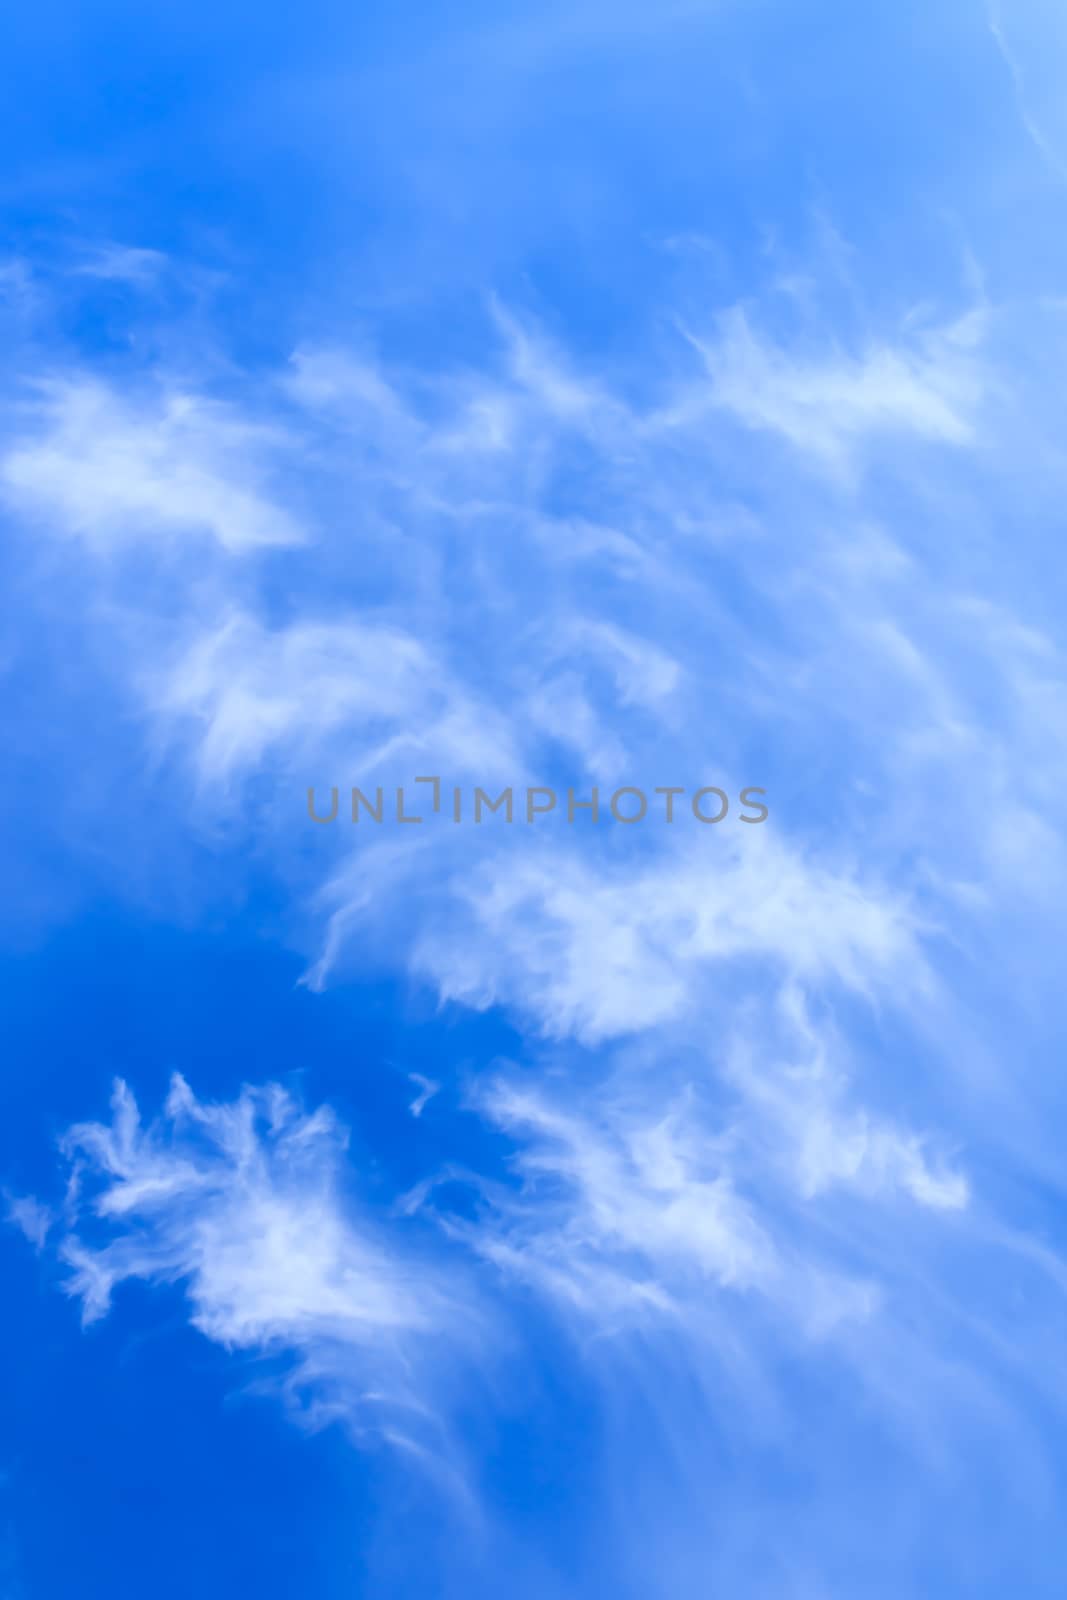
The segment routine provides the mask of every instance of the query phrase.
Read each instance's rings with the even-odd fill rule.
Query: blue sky
[[[7,29],[0,114],[0,419],[3,1027],[0,1600],[217,1596],[834,1600],[1063,1594],[1065,1214],[1062,961],[1067,713],[1064,412],[1067,15],[1047,0],[919,6],[681,0],[661,4],[141,7],[25,7]],[[471,817],[475,787],[514,790],[515,819]],[[613,820],[608,801],[624,785],[651,799],[639,825]],[[348,820],[351,787],[386,795],[383,822]],[[714,786],[731,801],[721,824],[698,821],[690,797]],[[341,795],[335,823],[309,820],[308,788]],[[529,787],[559,795],[553,813],[525,821]],[[767,820],[743,821],[744,787],[765,791]],[[655,789],[684,790],[673,823]],[[597,788],[602,814],[565,812]],[[422,823],[395,820],[397,786]]]

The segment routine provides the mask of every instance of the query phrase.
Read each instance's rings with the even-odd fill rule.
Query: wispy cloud
[[[37,520],[45,532],[77,537],[103,551],[129,541],[159,541],[205,535],[229,551],[299,543],[304,535],[293,516],[270,498],[264,479],[263,456],[280,441],[278,430],[247,422],[222,403],[179,390],[158,392],[153,385],[137,397],[122,394],[96,377],[81,375],[37,382],[34,396],[24,404],[22,434],[0,459],[0,478],[10,502]]]
[[[107,1315],[116,1288],[131,1279],[183,1287],[191,1321],[205,1336],[232,1349],[285,1358],[284,1389],[313,1423],[340,1417],[355,1433],[384,1434],[422,1446],[442,1420],[434,1417],[434,1371],[470,1353],[477,1317],[469,1292],[460,1300],[420,1252],[385,1240],[355,1199],[343,1171],[347,1136],[328,1107],[306,1113],[277,1085],[245,1090],[231,1103],[204,1103],[176,1076],[160,1120],[144,1125],[127,1085],[116,1083],[111,1123],[82,1123],[68,1132],[62,1146],[71,1164],[73,1213],[56,1249],[68,1269],[67,1291],[81,1301],[86,1323]]]
[[[667,412],[667,420],[676,425],[717,408],[733,413],[745,426],[781,435],[794,447],[831,466],[841,467],[864,442],[896,434],[960,446],[973,442],[984,380],[974,354],[982,333],[979,313],[913,341],[875,344],[855,352],[844,350],[787,350],[754,330],[744,309],[737,308],[725,316],[713,338],[690,336],[708,371],[708,389],[695,388],[681,410]]]
[[[586,865],[573,849],[536,852],[493,862],[457,888],[462,914],[455,926],[425,933],[414,950],[415,969],[433,978],[444,997],[479,1006],[512,1003],[551,1037],[572,1036],[589,1044],[664,1023],[689,1010],[715,964],[757,959],[814,982],[831,978],[864,991],[883,983],[922,987],[923,963],[916,915],[901,898],[793,855],[773,841],[723,847],[711,859],[702,837],[672,848],[651,862],[613,868]]]
[[[1067,165],[1050,143],[1030,107],[1024,71],[1008,40],[998,0],[986,0],[986,14],[990,34],[1010,76],[1019,114],[1028,137],[1049,170],[1059,181],[1067,181]]]

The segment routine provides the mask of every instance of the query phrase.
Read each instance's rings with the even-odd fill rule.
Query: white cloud
[[[124,282],[139,288],[155,281],[167,264],[167,257],[158,250],[107,244],[93,248],[75,270],[81,275],[109,281]]]
[[[55,1220],[52,1211],[31,1196],[14,1196],[9,1198],[7,1208],[7,1218],[38,1251],[44,1247]]]
[[[665,650],[631,631],[606,621],[585,617],[576,617],[559,628],[556,648],[562,657],[572,653],[576,659],[584,658],[591,663],[603,662],[612,677],[619,706],[661,707],[670,700],[678,686],[681,669],[678,662]]]
[[[290,1358],[289,1393],[306,1399],[314,1419],[340,1414],[356,1428],[386,1427],[400,1437],[433,1405],[428,1372],[448,1346],[453,1354],[473,1338],[478,1313],[468,1294],[460,1304],[436,1267],[384,1237],[359,1210],[343,1172],[347,1137],[328,1107],[305,1113],[281,1087],[245,1088],[236,1101],[216,1105],[199,1101],[181,1077],[174,1078],[162,1120],[145,1127],[127,1086],[116,1084],[111,1124],[82,1123],[68,1132],[62,1146],[72,1165],[77,1218],[57,1248],[70,1270],[67,1291],[81,1300],[87,1323],[107,1314],[116,1288],[131,1279],[183,1286],[193,1325],[209,1338],[231,1348]]]
[[[299,543],[304,535],[293,517],[267,494],[270,458],[283,442],[281,433],[245,421],[228,406],[176,389],[127,396],[95,378],[81,376],[38,383],[37,398],[29,408],[31,424],[0,460],[0,478],[10,502],[52,531],[77,537],[103,552],[131,539],[157,543],[167,538],[207,535],[230,552]]]
[[[279,630],[269,630],[248,614],[236,613],[196,637],[172,668],[147,689],[156,714],[189,729],[202,777],[217,782],[259,768],[268,755],[290,764],[301,755],[314,761],[329,736],[346,727],[382,740],[398,722],[405,727],[442,705],[435,662],[419,642],[401,630],[352,618],[337,623],[301,623]],[[315,772],[309,765],[305,782],[332,782],[344,774]],[[347,751],[352,781],[361,775],[351,764],[359,750]]]
[[[542,1085],[522,1085],[497,1078],[476,1092],[475,1104],[517,1143],[513,1166],[522,1180],[520,1189],[491,1188],[485,1213],[477,1224],[452,1223],[452,1230],[504,1273],[526,1280],[565,1312],[603,1330],[618,1330],[629,1323],[668,1320],[699,1345],[721,1325],[723,1310],[712,1297],[712,1290],[757,1295],[793,1318],[806,1333],[822,1337],[843,1321],[867,1320],[878,1306],[874,1283],[847,1275],[816,1259],[805,1260],[775,1238],[773,1221],[739,1191],[732,1172],[731,1129],[725,1120],[716,1131],[691,1095],[654,1106],[608,1089],[586,1098],[584,1110],[575,1109],[572,1094]]]
[[[846,463],[857,444],[880,435],[910,436],[960,446],[972,442],[985,381],[973,351],[982,333],[982,313],[974,313],[907,343],[871,343],[856,354],[819,344],[804,351],[788,350],[754,330],[744,309],[736,308],[722,318],[716,337],[709,339],[689,335],[708,371],[708,387],[694,389],[686,403],[666,414],[666,420],[691,423],[712,407],[731,412],[749,428],[780,434],[795,447],[835,467]]]
[[[673,1020],[694,1003],[714,964],[745,957],[769,961],[777,971],[815,982],[833,980],[867,993],[889,982],[917,991],[925,981],[918,922],[904,899],[851,874],[811,862],[756,829],[742,844],[709,848],[698,823],[699,835],[654,857],[600,868],[561,848],[532,849],[475,869],[468,881],[452,885],[460,913],[437,929],[431,923],[412,954],[416,970],[433,980],[444,997],[480,1007],[509,1003],[550,1037],[573,1037],[591,1044]]]
[[[986,16],[990,34],[1009,74],[1017,107],[1025,132],[1050,172],[1061,182],[1067,181],[1067,165],[1053,147],[1032,110],[1029,101],[1025,74],[1019,59],[1009,43],[1004,27],[1000,7],[996,0],[986,0]]]
[[[848,1075],[832,1061],[832,1030],[812,1026],[800,987],[787,984],[779,999],[790,1048],[784,1059],[763,1031],[754,1041],[740,1036],[731,1049],[726,1076],[742,1094],[746,1109],[738,1112],[739,1124],[762,1160],[779,1169],[805,1201],[843,1187],[872,1199],[896,1201],[902,1194],[933,1210],[960,1211],[971,1198],[967,1178],[944,1160],[932,1159],[926,1140],[864,1107],[850,1103]]]
[[[498,710],[449,672],[432,647],[401,628],[354,613],[336,621],[307,621],[272,630],[244,611],[235,611],[214,625],[196,631],[183,650],[143,679],[143,695],[165,742],[183,742],[204,788],[227,789],[268,768],[274,776],[284,775],[301,797],[314,785],[325,798],[334,785],[346,796],[340,815],[347,818],[351,786],[370,794],[371,779],[381,778],[393,805],[397,786],[408,782],[407,811],[414,811],[415,777],[426,772],[448,778],[521,780],[524,765],[514,747],[508,722]]]
[[[361,442],[381,442],[418,448],[424,430],[399,393],[373,362],[341,349],[303,347],[294,352],[285,386],[298,402],[309,409],[326,413],[360,436]]]

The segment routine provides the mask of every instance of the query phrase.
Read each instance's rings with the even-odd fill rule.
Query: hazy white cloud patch
[[[25,427],[0,458],[0,479],[10,503],[38,520],[47,531],[77,537],[102,553],[126,542],[207,536],[229,552],[301,543],[304,535],[295,518],[272,497],[269,487],[271,458],[285,438],[277,429],[248,421],[226,404],[177,389],[150,388],[140,395],[126,394],[95,377],[81,375],[39,382],[24,410]]]
[[[733,1129],[725,1115],[717,1124],[699,1096],[687,1091],[655,1101],[612,1083],[583,1097],[549,1084],[520,1083],[497,1078],[477,1090],[476,1103],[488,1118],[515,1140],[514,1172],[520,1183],[514,1190],[490,1189],[479,1223],[453,1223],[453,1231],[505,1275],[520,1279],[548,1299],[582,1331],[619,1332],[635,1325],[674,1325],[697,1346],[719,1339],[731,1308],[717,1296],[756,1296],[775,1314],[785,1314],[806,1335],[822,1337],[844,1323],[867,1320],[877,1312],[879,1295],[875,1279],[855,1276],[813,1253],[799,1254],[770,1211],[746,1195],[735,1174]]]
[[[454,920],[436,929],[431,921],[412,954],[416,970],[433,980],[443,997],[483,1008],[493,1004],[511,1004],[548,1035],[593,1044],[675,1019],[690,1007],[714,964],[744,958],[765,961],[775,970],[813,981],[832,981],[870,993],[890,983],[919,993],[926,979],[920,922],[904,897],[796,854],[775,840],[753,837],[744,843],[710,851],[703,839],[622,866],[592,865],[571,848],[530,849],[475,868],[468,882],[455,884]]]
[[[226,785],[263,770],[268,763],[304,788],[367,781],[380,766],[399,782],[412,778],[420,753],[451,765],[453,772],[493,773],[509,757],[510,731],[498,712],[452,676],[428,643],[403,628],[357,612],[329,622],[308,620],[273,630],[248,613],[236,611],[194,635],[167,665],[145,680],[144,693],[164,737],[180,734],[204,783]]]
[[[1012,46],[1005,28],[1001,5],[995,0],[986,0],[986,15],[990,34],[1008,72],[1020,118],[1027,136],[1053,176],[1062,182],[1067,182],[1067,163],[1053,146],[1032,108],[1024,69],[1016,52]]]
[[[37,1250],[43,1249],[55,1221],[53,1211],[31,1196],[9,1196],[7,1204],[7,1218]]]
[[[697,386],[664,421],[691,423],[714,408],[729,412],[748,428],[778,434],[795,447],[834,468],[847,465],[858,447],[880,437],[910,437],[956,446],[973,444],[985,381],[978,354],[983,328],[982,313],[968,314],[951,325],[893,342],[873,342],[855,351],[819,343],[787,348],[755,328],[746,310],[736,308],[723,316],[714,337],[689,335],[709,374],[706,390]]]
[[[634,633],[602,620],[576,619],[560,634],[561,653],[570,646],[578,656],[584,655],[593,662],[602,662],[612,679],[620,708],[631,706],[659,707],[670,701],[678,685],[681,672],[679,664],[667,651]]]
[[[139,288],[151,285],[166,268],[168,257],[158,250],[108,243],[90,250],[75,269],[80,275],[112,282],[121,282]]]
[[[150,691],[157,714],[187,726],[202,776],[218,782],[260,767],[267,755],[292,761],[300,750],[310,757],[338,728],[372,725],[380,728],[424,714],[436,696],[433,662],[421,643],[399,630],[356,619],[333,623],[302,623],[272,631],[247,613],[235,613],[195,638],[167,675]]]
[[[870,1200],[895,1202],[903,1196],[934,1211],[962,1211],[970,1202],[970,1184],[956,1163],[930,1149],[930,1140],[859,1104],[840,1056],[844,1047],[829,1025],[813,1025],[800,987],[790,983],[781,991],[778,1010],[784,1027],[776,1037],[763,1027],[750,1036],[742,1029],[730,1047],[724,1067],[725,1078],[739,1093],[738,1126],[762,1162],[767,1162],[805,1202],[843,1187]]]

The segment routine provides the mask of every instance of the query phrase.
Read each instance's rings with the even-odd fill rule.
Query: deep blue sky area
[[[366,1572],[355,1552],[382,1539],[371,1486],[388,1470],[356,1455],[335,1429],[305,1437],[265,1398],[243,1392],[264,1373],[239,1359],[235,1373],[226,1355],[184,1324],[181,1292],[168,1289],[153,1308],[137,1285],[120,1293],[112,1320],[83,1333],[76,1305],[58,1295],[14,1230],[2,1238],[4,1279],[23,1312],[6,1324],[8,1382],[3,1397],[5,1550],[27,1593],[169,1595],[249,1589],[284,1594],[312,1584],[320,1594],[348,1594]],[[413,1140],[405,1067],[431,1069],[446,1036],[450,1059],[475,1064],[513,1046],[511,1030],[488,1022],[440,1019],[397,985],[356,986],[323,998],[298,987],[299,965],[233,926],[219,925],[208,939],[98,905],[31,951],[12,957],[5,976],[2,1027],[13,1060],[37,1057],[38,1071],[9,1074],[5,1087],[2,1164],[7,1182],[21,1192],[55,1191],[59,1134],[106,1103],[115,1076],[130,1077],[150,1107],[163,1100],[172,1072],[190,1073],[207,1097],[228,1095],[241,1080],[283,1075],[312,1106],[327,1092],[353,1125],[353,1157],[370,1193],[389,1200],[442,1157],[433,1135]],[[500,1161],[478,1129],[456,1118],[447,1152]],[[433,1589],[432,1552],[419,1554],[421,1581]],[[204,1455],[205,1426],[214,1442]]]

